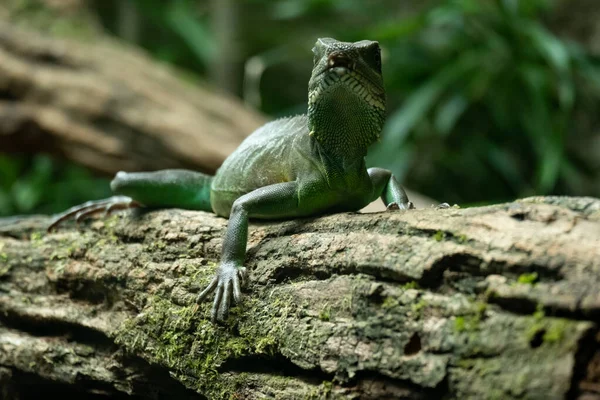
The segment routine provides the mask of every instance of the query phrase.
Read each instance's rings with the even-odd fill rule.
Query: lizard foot
[[[197,297],[196,303],[200,303],[204,301],[210,293],[215,292],[215,295],[211,312],[211,318],[213,322],[218,321],[222,322],[226,319],[230,306],[231,299],[232,295],[235,303],[239,303],[242,297],[241,290],[241,286],[244,286],[247,275],[246,268],[231,262],[225,262],[220,265],[214,278],[210,283]]]
[[[105,217],[114,211],[119,210],[137,207],[142,205],[128,196],[113,196],[106,199],[91,201],[75,206],[55,216],[47,229],[48,233],[50,231],[64,221],[74,216],[76,222],[78,223],[86,217],[103,212]]]
[[[451,207],[449,204],[444,202],[445,203],[441,203],[436,206],[433,206],[434,208],[439,209],[447,209]]]
[[[387,205],[386,209],[387,211],[400,210],[404,210],[415,209],[415,207],[413,203],[409,201],[405,203],[400,203],[392,202]]]

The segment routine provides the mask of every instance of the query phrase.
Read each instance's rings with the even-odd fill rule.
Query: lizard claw
[[[415,207],[413,203],[409,201],[405,202],[407,203],[402,203],[392,202],[387,205],[386,210],[389,211],[400,210],[404,210],[415,209]]]
[[[55,216],[47,228],[48,233],[54,228],[64,221],[72,217],[73,217],[78,224],[80,222],[86,217],[103,212],[105,217],[112,213],[113,211],[137,207],[141,207],[140,203],[127,196],[114,196],[106,199],[91,201],[75,206]]]
[[[211,318],[213,322],[218,321],[222,322],[226,319],[230,306],[232,296],[235,303],[239,303],[242,298],[241,288],[246,283],[247,277],[246,267],[239,267],[233,263],[222,263],[218,269],[216,275],[206,288],[197,296],[196,303],[201,303],[213,292],[215,292],[211,314]]]

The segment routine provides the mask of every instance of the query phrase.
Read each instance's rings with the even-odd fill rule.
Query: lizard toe
[[[400,208],[397,202],[391,202],[386,206],[386,210],[389,211],[399,210]]]
[[[211,319],[213,322],[222,321],[222,319],[219,313],[221,303],[223,299],[223,296],[224,286],[220,281],[217,287],[211,311]]]
[[[143,206],[140,203],[127,196],[114,196],[105,199],[89,201],[73,207],[55,216],[47,228],[47,231],[50,232],[64,221],[73,217],[78,224],[80,222],[86,217],[102,212],[109,213],[113,210],[139,207]]]
[[[415,207],[413,203],[409,201],[405,202],[407,203],[401,203],[393,202],[389,203],[386,208],[388,210],[386,211],[404,210],[415,209]]]
[[[210,293],[215,292],[211,313],[211,320],[214,322],[222,322],[226,320],[231,305],[232,299],[236,303],[240,302],[242,298],[241,289],[241,284],[245,275],[245,267],[239,267],[232,263],[225,262],[220,265],[214,278],[210,283],[198,296],[196,300],[197,303],[203,302]]]
[[[224,289],[217,314],[217,321],[224,321],[228,314],[230,306],[232,291],[233,282],[229,281],[224,284]]]
[[[207,297],[210,294],[214,291],[217,286],[219,282],[218,276],[215,276],[212,280],[201,293],[199,293],[196,299],[196,303],[198,304],[203,302]]]
[[[233,282],[233,292],[234,300],[236,304],[241,302],[242,298],[241,287],[240,283],[240,279],[235,279]]]
[[[237,277],[236,281],[239,281],[242,287],[245,287],[247,283],[248,273],[246,268],[244,267],[242,267],[238,269]]]

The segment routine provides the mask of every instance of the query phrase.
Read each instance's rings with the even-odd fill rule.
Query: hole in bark
[[[546,330],[544,329],[540,329],[535,332],[535,333],[530,341],[530,344],[531,348],[537,348],[541,346],[543,342],[543,338],[546,332]]]
[[[9,101],[16,101],[20,98],[13,93],[9,91],[5,90],[6,91],[0,91],[0,100]]]
[[[527,213],[525,212],[517,212],[510,215],[513,219],[514,219],[518,221],[523,221],[526,219],[527,215]]]
[[[281,283],[287,281],[291,281],[303,275],[303,272],[301,268],[291,267],[284,267],[276,270],[272,273],[272,278],[274,283]]]
[[[49,52],[45,53],[40,53],[36,55],[35,60],[35,61],[39,63],[39,64],[52,66],[67,66],[67,65],[63,63],[61,58],[55,54],[53,54]]]
[[[384,290],[384,289],[383,285],[379,284],[374,287],[373,286],[370,292],[369,292],[367,296],[370,301],[374,304],[381,305],[387,297],[383,294]]]
[[[314,272],[314,274],[315,278],[319,280],[325,280],[330,278],[331,277],[331,273],[327,271],[318,270]]]
[[[58,294],[68,294],[71,299],[85,301],[92,304],[106,304],[108,308],[113,305],[118,299],[115,290],[111,288],[120,284],[116,278],[108,278],[101,281],[95,281],[83,280],[75,282],[59,280],[55,285]]]
[[[593,400],[594,396],[599,398],[600,388],[600,336],[598,331],[590,328],[581,338],[578,343],[575,355],[575,362],[571,384],[571,387],[566,397],[568,399],[583,399],[588,397]]]
[[[435,261],[430,270],[427,274],[422,277],[421,283],[426,287],[438,287],[443,283],[444,273],[448,271],[465,272],[475,276],[482,275],[481,268],[482,261],[480,258],[470,254],[462,253],[457,253],[455,254],[448,254],[444,255]]]
[[[407,356],[411,356],[416,354],[420,352],[422,348],[422,346],[420,338],[418,334],[417,333],[413,333],[413,334],[404,348],[404,354]]]

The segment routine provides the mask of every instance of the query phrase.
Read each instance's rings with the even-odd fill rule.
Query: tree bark
[[[49,218],[42,216],[7,219],[0,224],[0,385],[2,391],[23,399],[41,388],[61,394],[105,394],[120,398],[282,398],[539,399],[600,399],[600,360],[598,323],[600,319],[600,200],[591,198],[541,197],[486,207],[417,210],[371,214],[348,213],[301,220],[250,224],[247,263],[251,279],[243,303],[233,308],[226,324],[217,326],[209,322],[210,303],[194,305],[195,294],[213,277],[227,221],[207,213],[174,209],[117,215],[75,228],[68,224],[50,235],[43,232]]]
[[[157,63],[140,50],[97,34],[69,38],[46,35],[6,22],[0,12],[0,152],[47,152],[66,158],[100,173],[111,175],[121,170],[131,171],[176,168],[188,168],[212,173],[251,131],[265,122],[264,117],[242,105],[240,101],[208,87],[187,82],[182,72]]]

